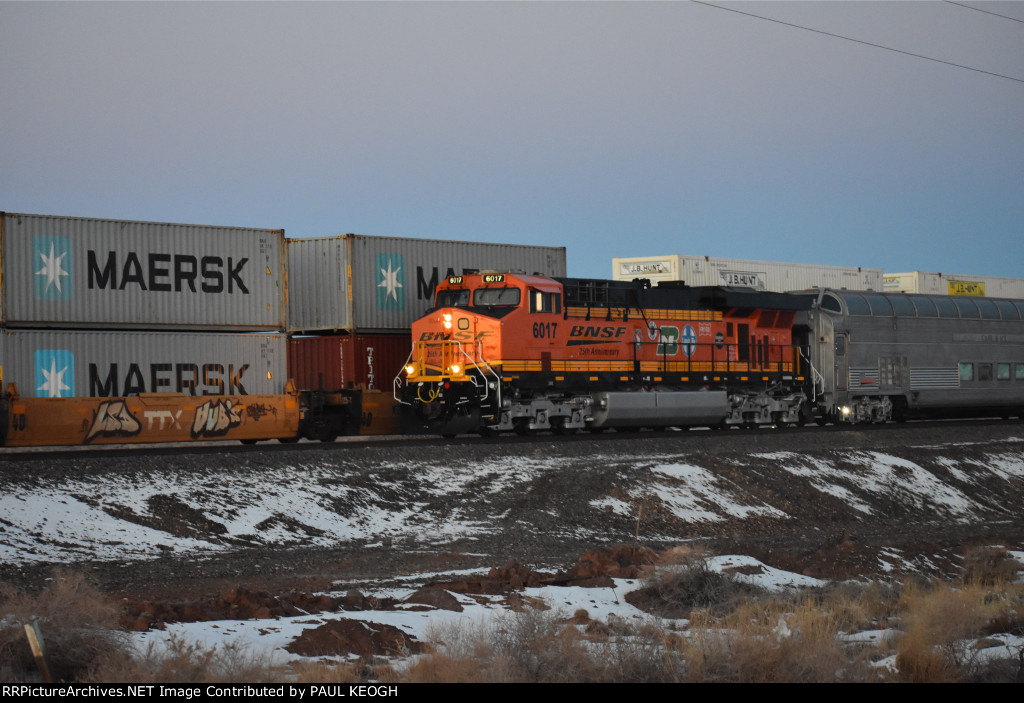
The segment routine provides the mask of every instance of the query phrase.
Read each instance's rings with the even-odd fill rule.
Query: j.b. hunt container
[[[883,269],[872,268],[786,263],[701,256],[667,255],[652,257],[613,258],[612,273],[614,280],[627,281],[637,278],[646,278],[653,282],[681,280],[691,286],[732,286],[747,287],[765,291],[784,292],[819,287],[858,290],[883,290]]]
[[[8,327],[121,329],[161,329],[284,331],[287,311],[287,272],[283,230],[272,230],[0,213],[0,264],[3,270],[0,291],[0,323]]]
[[[463,273],[470,269],[511,271],[550,276],[566,276],[566,252],[564,247],[551,247],[369,236],[350,234],[338,237],[288,240],[290,276],[289,331],[314,332],[329,330],[354,330],[362,332],[385,332],[404,331],[431,306],[434,288],[446,275]]]
[[[210,333],[50,330],[8,330],[0,332],[0,356],[4,386],[15,382],[20,396],[46,398],[131,396],[152,393],[181,393],[189,396],[270,395],[283,393],[288,380],[286,338],[283,334],[253,333]]]

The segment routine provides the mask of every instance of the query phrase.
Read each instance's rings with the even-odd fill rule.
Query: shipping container
[[[324,336],[296,336],[289,339],[288,356],[289,372],[299,390],[343,390],[360,388],[382,390],[391,394],[394,380],[401,370],[411,351],[411,333],[405,332],[390,334],[363,334],[359,333]]]
[[[283,230],[271,230],[0,213],[0,260],[2,280],[0,291],[0,325],[36,328],[160,329],[284,331],[287,311],[287,272]]]
[[[136,395],[142,393],[182,393],[188,395],[266,395],[283,393],[287,382],[286,355],[286,337],[282,334],[254,333],[210,333],[50,330],[8,330],[0,331],[0,368],[4,385],[15,383],[21,397],[112,397]]]
[[[313,332],[329,330],[356,330],[364,332],[390,332],[406,329],[431,306],[434,287],[447,275],[474,270],[512,271],[550,276],[566,276],[566,248],[370,236],[349,234],[338,237],[288,240],[290,272],[289,330],[295,332]]]
[[[917,293],[935,295],[962,295],[1020,299],[1024,299],[1024,279],[962,274],[949,274],[915,271],[902,273],[886,273],[884,277],[884,291],[890,292]]]
[[[772,262],[700,256],[669,255],[654,257],[613,258],[613,280],[629,281],[635,278],[646,278],[653,282],[680,280],[691,286],[742,286],[764,291],[783,292],[820,287],[856,290],[883,290],[883,270],[876,268],[850,267]]]

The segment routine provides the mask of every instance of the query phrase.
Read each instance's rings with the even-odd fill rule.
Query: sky
[[[284,229],[288,237],[364,234],[566,246],[570,276],[610,277],[612,257],[681,254],[1024,278],[1024,2],[917,2],[601,2],[362,2],[0,3],[0,211]]]

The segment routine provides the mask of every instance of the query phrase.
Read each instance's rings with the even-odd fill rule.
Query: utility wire
[[[1024,83],[1024,79],[1014,77],[926,56],[832,33],[787,22],[742,11],[734,8],[717,5],[699,0],[690,0],[691,2],[717,9],[724,10],[816,33],[898,53],[976,72],[1017,82]]]
[[[981,8],[964,4],[959,2],[955,2],[952,0],[944,0],[949,4],[957,5],[966,9],[973,10],[981,12],[1003,18],[1024,24],[1024,20],[981,9]]]

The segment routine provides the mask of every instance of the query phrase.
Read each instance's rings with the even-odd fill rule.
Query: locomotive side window
[[[1010,381],[1010,363],[998,363],[996,366],[996,376],[997,380],[1002,381]]]
[[[977,365],[978,381],[992,381],[992,364],[988,363],[982,363]]]
[[[1015,364],[1015,380],[1024,380],[1024,364]]]
[[[474,292],[473,299],[473,305],[476,307],[515,307],[520,304],[521,296],[520,288],[486,288],[478,289]]]
[[[561,313],[560,296],[556,293],[548,293],[530,289],[530,312],[553,313]]]
[[[974,367],[973,363],[961,362],[959,365],[959,379],[961,383],[966,382],[973,381],[974,375]]]

